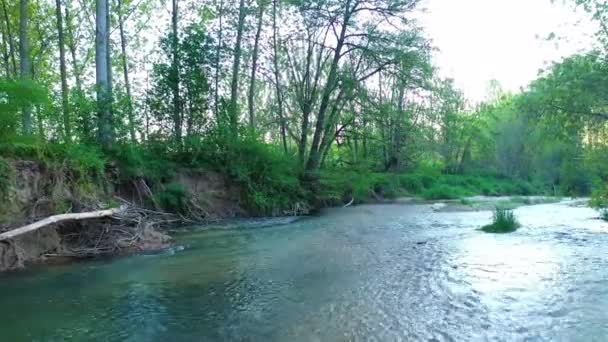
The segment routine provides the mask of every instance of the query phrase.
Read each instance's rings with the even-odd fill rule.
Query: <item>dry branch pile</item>
[[[0,271],[9,269],[22,268],[26,263],[37,262],[50,257],[75,257],[80,258],[105,255],[115,255],[146,250],[155,250],[167,247],[171,243],[171,238],[158,230],[159,226],[182,222],[181,218],[163,212],[144,209],[123,201],[122,205],[118,208],[54,215],[24,226],[4,232],[0,234]]]

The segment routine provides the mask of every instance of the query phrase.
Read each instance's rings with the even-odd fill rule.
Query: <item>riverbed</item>
[[[19,273],[0,275],[0,341],[442,341],[606,341],[608,331],[608,224],[597,219],[598,213],[576,202],[568,202],[520,207],[515,212],[522,226],[516,233],[501,235],[487,234],[477,230],[492,219],[490,211],[436,212],[426,204],[381,204],[327,210],[320,216],[301,219],[295,222],[209,230],[196,229],[178,234],[176,246],[161,253],[34,268]]]

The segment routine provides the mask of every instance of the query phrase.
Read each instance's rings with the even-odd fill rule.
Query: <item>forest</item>
[[[420,0],[77,0],[0,0],[0,200],[10,200],[15,174],[22,171],[22,161],[35,161],[45,172],[57,175],[82,199],[111,200],[113,184],[139,183],[155,206],[178,213],[190,205],[188,188],[175,180],[174,174],[183,168],[217,172],[239,188],[240,205],[251,215],[299,214],[318,207],[412,195],[430,199],[456,199],[472,195],[518,195],[593,196],[596,207],[606,206],[608,170],[606,91],[608,32],[598,29],[595,49],[568,57],[540,71],[536,80],[516,93],[504,91],[498,82],[489,83],[486,101],[471,104],[451,79],[441,78],[432,56],[436,48],[417,19]],[[603,29],[608,19],[608,9],[598,0],[575,0],[571,5],[584,8]],[[76,210],[63,191],[52,191],[53,213]]]

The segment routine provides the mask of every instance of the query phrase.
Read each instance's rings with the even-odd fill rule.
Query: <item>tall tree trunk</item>
[[[106,35],[107,39],[106,42],[108,54],[107,52],[106,57],[107,61],[108,85],[108,100],[110,105],[109,110],[112,118],[112,122],[113,131],[112,135],[114,135],[113,109],[112,105],[114,100],[113,95],[113,73],[112,62],[111,55],[112,57],[111,36],[110,32],[111,28],[111,14],[110,16],[111,2],[113,0],[107,0],[106,5],[106,18],[107,28]]]
[[[5,75],[6,79],[12,78],[11,77],[10,60],[7,42],[8,35],[6,33],[3,29],[3,25],[1,26],[0,27],[0,35],[2,39],[2,55],[5,72]]]
[[[61,0],[56,0],[56,12],[57,22],[58,40],[60,56],[60,70],[61,84],[62,106],[64,129],[65,139],[66,143],[70,143],[72,134],[71,135],[70,117],[68,97],[69,91],[67,81],[66,61],[65,52],[65,41],[63,27],[63,16],[61,8]]]
[[[344,45],[347,29],[350,19],[352,13],[350,8],[351,0],[347,0],[344,6],[345,10],[340,36],[338,38],[335,50],[327,81],[323,91],[317,117],[317,121],[316,123],[308,161],[305,170],[307,178],[311,179],[316,178],[315,174],[319,166],[319,155],[320,153],[319,146],[321,142],[322,134],[325,129],[325,115],[329,105],[331,95],[335,88],[335,85],[337,81],[339,63],[342,56],[342,49]]]
[[[81,69],[78,65],[78,61],[77,57],[75,35],[73,28],[73,22],[71,16],[70,1],[67,1],[65,9],[65,13],[66,29],[68,37],[66,43],[70,51],[71,61],[76,89],[76,97],[78,102],[84,98],[84,93],[82,88]],[[87,113],[76,106],[77,118],[81,121],[83,137],[87,141],[90,137],[91,129],[89,123],[89,118]]]
[[[17,77],[17,67],[15,55],[14,38],[12,33],[10,20],[9,18],[8,11],[6,3],[6,0],[2,0],[3,14],[4,18],[4,22],[6,30],[6,39],[8,43],[9,49],[9,55],[12,63],[12,71],[13,77]]]
[[[281,138],[282,140],[284,151],[287,155],[286,124],[284,117],[283,108],[283,97],[281,89],[281,83],[278,54],[279,53],[278,38],[277,12],[278,0],[273,0],[273,59],[274,67],[275,87],[277,100],[278,112],[280,123]]]
[[[119,27],[121,43],[122,63],[125,86],[127,99],[127,114],[129,123],[129,127],[130,137],[132,142],[136,142],[135,126],[133,109],[131,92],[131,88],[128,71],[128,62],[126,48],[126,41],[124,29],[124,23],[122,11],[123,11],[123,0],[118,0],[118,11]]]
[[[180,88],[179,50],[178,23],[178,0],[173,0],[172,3],[172,58],[172,64],[171,69],[172,77],[173,107],[174,135],[175,144],[179,147],[181,146],[182,130],[181,102],[180,99]]]
[[[109,43],[108,0],[96,0],[96,39],[95,43],[96,53],[96,79],[97,91],[98,113],[98,139],[103,148],[107,150],[111,148],[113,141],[113,127],[111,107],[110,81],[109,62]]]
[[[70,6],[69,7],[70,2],[68,0],[65,10],[66,28],[67,34],[69,38],[66,43],[70,51],[72,66],[76,88],[79,93],[82,92],[82,84],[80,67],[78,66],[78,62],[76,50],[76,45],[73,27],[73,22],[72,22]]]
[[[38,133],[39,140],[41,141],[45,141],[46,137],[45,137],[43,121],[41,106],[38,103],[35,107],[36,120],[36,124]],[[36,70],[33,66],[31,69],[31,75],[32,79],[36,79],[36,74],[35,72]],[[39,65],[40,61],[37,62],[39,63],[34,62],[35,65]],[[40,53],[39,57],[41,60],[42,53]]]
[[[265,5],[265,0],[259,0],[258,3],[259,9],[257,26],[253,50],[252,55],[252,65],[250,83],[248,98],[249,122],[250,128],[253,133],[255,130],[255,112],[254,103],[256,80],[256,75],[259,53],[259,42],[261,34],[263,22],[263,18],[266,4]]]
[[[20,28],[19,37],[20,59],[20,75],[22,80],[25,81],[30,79],[30,54],[28,31],[28,0],[20,0]],[[25,104],[22,109],[22,127],[24,135],[30,135],[32,132],[32,126],[31,109],[29,105]]]
[[[218,43],[216,51],[215,69],[215,73],[214,104],[214,113],[217,125],[220,125],[219,108],[219,82],[221,75],[221,52],[223,45],[223,23],[224,1],[220,0],[218,12],[219,20]]]
[[[241,49],[246,13],[245,4],[245,0],[240,0],[238,21],[237,26],[237,35],[234,50],[234,58],[231,85],[231,95],[229,108],[230,122],[230,126],[233,137],[238,136],[238,118],[239,114],[238,105],[238,91],[241,56]]]

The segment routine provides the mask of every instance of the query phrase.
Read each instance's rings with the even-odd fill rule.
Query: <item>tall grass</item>
[[[516,231],[520,226],[519,222],[517,220],[513,211],[509,209],[496,207],[493,216],[493,221],[492,223],[481,228],[481,230],[487,233],[508,233]]]

